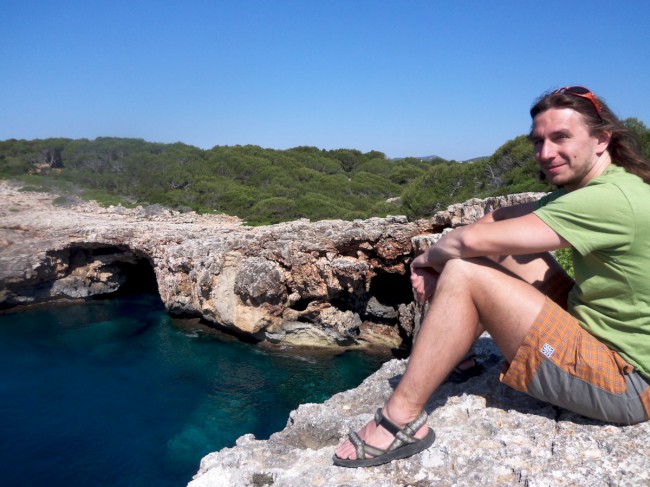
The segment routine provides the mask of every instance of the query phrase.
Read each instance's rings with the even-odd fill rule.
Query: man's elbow
[[[458,245],[460,257],[475,257],[483,255],[482,252],[481,245],[485,243],[480,236],[480,232],[475,231],[471,226],[462,228],[463,231],[458,232]]]

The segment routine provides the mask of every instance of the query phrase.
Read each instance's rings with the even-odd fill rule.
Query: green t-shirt
[[[617,351],[646,377],[650,377],[650,209],[650,186],[640,178],[615,165],[610,165],[602,175],[593,179],[584,187],[568,193],[561,189],[546,196],[540,200],[534,213],[571,244],[576,282],[569,296],[568,310],[588,332]]]

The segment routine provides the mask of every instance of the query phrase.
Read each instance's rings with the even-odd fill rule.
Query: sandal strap
[[[378,457],[405,444],[410,444],[419,440],[413,436],[424,425],[427,419],[427,414],[423,411],[419,414],[417,418],[401,429],[391,421],[383,415],[381,407],[375,412],[375,422],[391,433],[396,438],[387,449],[381,449],[371,445],[362,440],[358,434],[353,431],[349,433],[348,438],[355,448],[357,459],[363,460],[368,458],[368,453],[373,457]]]
[[[425,423],[427,419],[427,414],[423,411],[411,422],[401,429],[391,421],[383,415],[381,407],[375,412],[375,422],[395,436],[395,440],[391,444],[385,451],[389,451],[400,447],[405,444],[413,443],[419,440],[413,436]]]
[[[348,436],[350,442],[354,445],[357,459],[364,460],[368,458],[367,454],[369,454],[373,457],[378,457],[386,453],[388,450],[380,449],[369,444],[362,440],[356,432],[350,432]]]
[[[465,373],[478,365],[477,358],[476,354],[474,352],[470,351],[464,357],[454,368],[453,371],[457,371],[459,373]],[[463,369],[459,368],[459,364],[467,362],[470,361],[470,360],[474,362],[474,365],[466,369]]]
[[[361,439],[357,433],[352,431],[348,434],[348,438],[355,448],[356,454],[357,459],[365,459],[365,450],[364,446],[365,442]]]

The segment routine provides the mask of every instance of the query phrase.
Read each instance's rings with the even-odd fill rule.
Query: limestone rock
[[[547,193],[523,193],[517,194],[486,198],[487,199],[471,199],[463,203],[449,206],[446,211],[438,212],[433,218],[434,223],[439,226],[453,228],[471,223],[477,220],[486,214],[498,208],[537,200]]]
[[[494,208],[538,198],[539,194],[512,195],[454,205],[426,220],[411,222],[400,216],[349,222],[337,221],[311,222],[304,220],[258,228],[245,227],[237,218],[176,212],[155,207],[141,208],[103,207],[70,199],[63,208],[51,204],[55,196],[42,193],[21,193],[16,186],[0,181],[0,308],[107,294],[128,286],[144,286],[150,276],[169,312],[197,316],[256,338],[299,345],[359,347],[371,344],[397,348],[403,335],[414,336],[423,309],[412,301],[407,264],[446,231],[471,222]],[[304,404],[290,414],[286,428],[262,442],[247,434],[238,440],[235,447],[206,455],[191,486],[328,486],[531,485],[650,485],[650,423],[621,427],[596,422],[539,402],[499,384],[498,377],[501,360],[490,338],[484,335],[477,344],[478,358],[488,365],[486,373],[463,384],[444,384],[428,402],[429,423],[438,435],[432,448],[411,458],[378,467],[359,470],[334,467],[330,461],[335,445],[351,430],[363,425],[388,396],[404,370],[404,361],[392,360],[355,390],[338,394],[323,404]]]
[[[489,337],[485,334],[476,345],[479,359],[488,365],[486,373],[463,384],[444,384],[430,399],[426,407],[429,416],[428,423],[436,432],[436,441],[428,450],[412,457],[381,466],[362,469],[350,469],[333,466],[331,459],[335,447],[350,429],[357,429],[367,422],[392,391],[404,370],[405,361],[391,360],[354,390],[337,394],[323,404],[303,404],[290,414],[286,428],[263,442],[250,435],[239,438],[235,447],[208,454],[201,462],[200,468],[189,487],[200,487],[270,485],[280,487],[373,485],[378,487],[448,485],[473,487],[477,485],[520,485],[539,486],[562,485],[610,485],[633,486],[650,484],[650,422],[632,426],[615,426],[590,420],[541,402],[508,388],[499,382],[499,371],[502,366],[498,351]]]
[[[63,206],[53,205],[54,194],[24,192],[2,180],[0,194],[0,309],[21,305],[84,298],[116,292],[125,287],[155,286],[170,314],[201,317],[216,325],[259,340],[280,341],[303,346],[348,347],[379,346],[395,348],[406,347],[420,311],[413,303],[408,266],[412,257],[427,246],[447,227],[468,223],[490,208],[531,199],[536,195],[522,195],[470,201],[467,205],[456,205],[430,219],[410,222],[403,215],[352,221],[297,221],[262,227],[247,227],[234,217],[171,211],[155,205],[144,208],[103,207],[69,197]],[[145,282],[150,275],[154,284]]]

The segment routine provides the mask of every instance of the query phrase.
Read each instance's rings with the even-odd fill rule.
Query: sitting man
[[[453,230],[411,263],[411,280],[419,303],[431,300],[402,380],[374,419],[338,447],[334,456],[335,465],[351,467],[377,465],[409,456],[430,447],[436,435],[427,425],[424,408],[429,398],[482,333],[487,330],[505,357],[507,367],[501,378],[505,384],[541,400],[602,421],[631,424],[650,419],[650,223],[647,206],[650,201],[650,163],[644,160],[633,136],[604,103],[585,88],[574,85],[542,96],[531,109],[532,127],[530,135],[537,163],[548,181],[561,188],[538,201],[497,210],[473,224]],[[547,252],[571,246],[576,280],[571,280]]]

